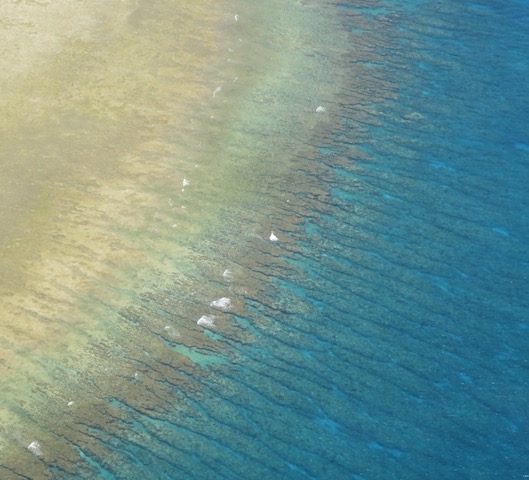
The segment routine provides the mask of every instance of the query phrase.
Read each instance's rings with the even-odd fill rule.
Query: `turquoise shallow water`
[[[529,474],[528,364],[525,353],[529,335],[527,291],[529,238],[529,154],[527,73],[529,7],[519,1],[486,2],[379,2],[371,8],[344,1],[331,6],[341,12],[341,28],[352,32],[348,55],[335,60],[343,63],[341,81],[356,74],[359,63],[369,74],[325,106],[328,123],[313,135],[308,154],[291,161],[290,175],[241,179],[256,192],[251,198],[271,198],[266,207],[279,242],[270,242],[256,226],[260,204],[256,201],[246,206],[246,214],[235,220],[226,206],[226,223],[209,230],[195,252],[204,267],[194,274],[207,292],[231,298],[235,306],[225,313],[215,307],[208,313],[232,325],[231,329],[205,329],[215,348],[186,346],[174,341],[172,322],[189,309],[202,310],[206,295],[168,287],[167,281],[149,285],[136,306],[119,312],[126,323],[167,324],[162,344],[191,358],[197,366],[174,371],[162,352],[145,352],[144,363],[131,354],[138,377],[129,379],[132,386],[150,375],[148,394],[129,403],[120,391],[100,400],[108,423],[93,425],[88,418],[78,418],[85,440],[73,446],[85,463],[82,472],[51,463],[55,478],[148,479],[425,479],[522,479]],[[355,41],[369,46],[356,55]],[[13,478],[29,478],[9,471]]]
[[[528,212],[527,91],[527,7],[516,3],[406,2],[405,8],[389,2],[374,10],[339,4],[354,15],[373,15],[383,31],[372,62],[373,75],[392,79],[393,98],[375,106],[358,107],[351,92],[342,99],[341,113],[314,147],[319,154],[302,160],[307,171],[323,163],[327,169],[320,179],[328,195],[305,199],[301,230],[292,233],[301,250],[287,255],[287,266],[268,268],[283,248],[266,251],[258,273],[270,276],[270,286],[256,298],[245,298],[249,315],[239,321],[258,338],[249,346],[234,346],[240,359],[237,365],[217,371],[205,383],[206,393],[201,402],[204,428],[197,428],[196,419],[182,422],[190,439],[205,436],[199,458],[212,463],[195,477],[229,478],[431,478],[523,478],[527,473],[528,416],[526,402],[529,385],[525,349],[527,344]],[[380,83],[363,84],[366,93]],[[350,55],[351,67],[359,60]]]

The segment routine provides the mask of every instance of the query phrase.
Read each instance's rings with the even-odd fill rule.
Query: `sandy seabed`
[[[226,270],[221,258],[213,259],[205,253],[213,231],[219,228],[266,239],[275,223],[266,218],[266,201],[249,216],[247,207],[259,205],[253,186],[259,178],[282,178],[308,137],[326,117],[322,99],[331,98],[339,84],[326,82],[328,60],[318,50],[329,44],[316,4],[275,2],[269,9],[252,2],[145,2],[132,0],[120,2],[79,1],[3,2],[0,6],[0,99],[3,114],[0,123],[2,142],[0,190],[0,376],[1,380],[0,423],[1,476],[48,478],[75,473],[85,448],[98,450],[84,429],[90,422],[105,430],[113,427],[105,406],[110,394],[138,407],[171,402],[171,388],[161,388],[159,380],[185,388],[185,377],[174,372],[195,372],[197,361],[220,362],[214,342],[196,324],[207,304],[222,296],[218,288],[197,294],[204,275],[220,275]],[[180,312],[175,325],[167,325],[164,319],[148,318],[138,299],[148,297],[168,311]],[[214,353],[210,358],[192,356],[189,346],[200,345]],[[249,342],[248,333],[232,328],[234,337]],[[192,299],[182,303],[168,294],[179,285],[179,298]],[[215,326],[231,329],[220,316]],[[179,348],[162,349],[179,338]],[[130,390],[143,377],[143,389]],[[164,362],[155,361],[151,351],[157,351]],[[141,368],[157,373],[147,379]],[[89,461],[83,478],[91,478]],[[266,200],[286,203],[287,197]]]

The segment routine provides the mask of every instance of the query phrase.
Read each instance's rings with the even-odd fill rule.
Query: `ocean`
[[[519,0],[457,1],[359,1],[277,0],[73,2],[5,2],[0,6],[2,135],[0,231],[0,480],[353,479],[522,479],[529,476],[529,370],[528,365],[529,185],[529,5]]]

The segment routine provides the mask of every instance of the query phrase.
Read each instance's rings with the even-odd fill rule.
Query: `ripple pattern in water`
[[[135,160],[145,159],[152,169],[138,171],[137,161],[129,161],[117,180],[139,190],[120,197],[119,208],[100,223],[90,220],[87,235],[95,229],[97,242],[84,237],[81,246],[101,245],[101,237],[134,255],[127,263],[122,256],[88,249],[85,269],[78,273],[89,288],[80,290],[58,280],[79,254],[53,277],[64,297],[83,320],[79,337],[89,335],[84,352],[87,363],[47,353],[34,357],[18,348],[17,356],[40,374],[25,379],[31,402],[20,402],[17,388],[3,407],[17,422],[3,426],[2,448],[10,453],[0,463],[2,478],[126,479],[223,478],[355,479],[440,478],[522,478],[526,471],[528,424],[526,401],[529,385],[524,353],[527,342],[527,250],[529,231],[527,212],[527,96],[525,86],[527,34],[522,23],[528,7],[514,2],[475,3],[414,1],[361,3],[351,1],[334,4],[299,2],[269,10],[250,3],[229,17],[242,34],[259,30],[258,23],[244,25],[245,12],[262,20],[271,30],[249,47],[269,56],[254,67],[252,79],[238,93],[229,91],[226,79],[213,87],[198,130],[209,140],[202,145],[192,135],[187,153],[195,155],[172,187],[164,179],[172,162],[159,163],[160,148],[132,150]],[[37,291],[39,302],[25,308],[33,313],[52,306],[45,292]],[[162,151],[180,151],[182,139],[164,139]],[[275,57],[280,41],[300,49]],[[95,272],[93,258],[98,254],[107,268]],[[73,211],[78,212],[93,204],[84,199]],[[70,397],[56,383],[62,374]],[[273,59],[277,69],[263,73]],[[174,207],[187,207],[175,217]]]

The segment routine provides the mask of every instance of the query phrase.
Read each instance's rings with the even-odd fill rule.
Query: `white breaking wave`
[[[181,336],[181,334],[176,331],[172,326],[168,325],[169,326],[165,326],[164,329],[170,337],[177,338]]]
[[[197,321],[197,325],[207,328],[216,328],[216,326],[214,323],[214,321],[216,317],[212,315],[204,315]]]
[[[41,444],[37,441],[35,440],[28,445],[27,448],[31,453],[37,456],[42,456],[43,454],[43,452],[41,448]]]
[[[231,304],[231,299],[226,297],[223,297],[210,303],[210,307],[218,308],[225,311],[229,309]]]

